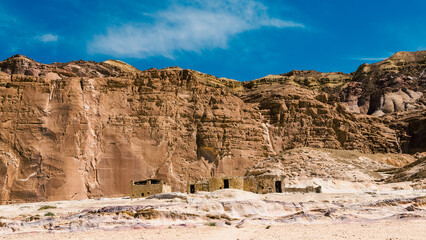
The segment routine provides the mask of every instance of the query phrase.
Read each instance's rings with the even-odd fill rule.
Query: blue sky
[[[331,0],[278,1],[266,0],[217,0],[213,1],[165,0],[148,1],[132,0],[123,1],[109,0],[76,0],[72,1],[54,0],[29,1],[25,0],[1,0],[0,5],[0,59],[5,59],[17,53],[25,55],[42,63],[63,62],[82,59],[86,60],[103,61],[109,59],[120,59],[142,70],[154,67],[159,68],[171,66],[193,69],[220,77],[226,77],[244,81],[261,77],[270,74],[281,74],[295,69],[306,70],[354,72],[363,62],[373,63],[387,57],[398,51],[409,51],[426,50],[426,1],[362,0],[353,1]]]

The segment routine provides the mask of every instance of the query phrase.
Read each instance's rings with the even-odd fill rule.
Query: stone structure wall
[[[227,188],[237,189],[248,191],[260,194],[279,192],[284,192],[284,176],[267,175],[265,176],[258,176],[236,177],[223,177],[211,178],[206,181],[191,182],[187,184],[187,193],[196,193],[200,191],[214,191]],[[227,180],[227,187],[225,185]]]
[[[312,186],[308,186],[303,188],[292,187],[288,187],[284,188],[285,193],[286,192],[290,192],[295,193],[295,192],[300,193],[307,193],[311,192],[320,193],[322,192],[321,187],[321,186],[316,187]]]
[[[171,192],[171,187],[164,182],[163,180],[153,179],[149,179],[147,180],[139,181],[133,182],[135,181],[131,181],[130,187],[131,189],[131,193],[130,198],[146,197],[150,195],[162,193],[166,193]]]
[[[284,177],[282,176],[267,175],[265,176],[251,176],[245,177],[244,182],[244,190],[260,194],[270,193],[279,192],[277,193],[283,192],[284,181]]]
[[[209,190],[210,192],[215,191],[220,189],[224,189],[228,188],[244,190],[244,178],[242,177],[220,177],[218,178],[210,178],[208,182],[209,186]],[[228,182],[227,186],[226,187],[226,182]]]
[[[189,182],[187,185],[187,193],[196,193],[200,191],[204,191],[208,192],[209,190],[209,183],[206,181],[198,181],[196,182]]]

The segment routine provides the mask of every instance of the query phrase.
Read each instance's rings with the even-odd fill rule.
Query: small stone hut
[[[187,186],[187,192],[192,194],[201,191],[207,191],[212,192],[221,189],[225,189],[229,188],[242,190],[260,194],[273,193],[294,192],[307,193],[312,192],[321,193],[321,186],[314,187],[314,186],[301,187],[297,188],[293,187],[286,187],[284,183],[285,183],[285,178],[283,175],[267,174],[261,174],[259,175],[251,175],[243,177],[219,177],[211,178],[205,181],[189,182]]]
[[[207,181],[197,181],[195,182],[189,182],[187,185],[187,193],[196,193],[200,191],[204,191],[208,192],[209,190],[209,182]]]
[[[279,175],[262,175],[258,176],[246,176],[244,179],[244,190],[260,194],[271,193],[282,193],[284,189],[284,177]]]
[[[190,193],[196,193],[200,191],[210,191],[210,192],[222,189],[228,189],[228,188],[244,190],[244,177],[237,177],[233,176],[235,177],[218,177],[210,178],[209,180],[203,181],[189,182],[187,186],[187,192]]]
[[[188,183],[187,190],[188,193],[196,193],[200,191],[209,191],[211,192],[217,190],[230,188],[243,190],[261,194],[268,193],[282,193],[284,189],[284,176],[266,175],[261,176],[231,177],[219,177],[211,178],[206,181],[202,181],[192,182]]]
[[[209,186],[209,190],[210,192],[222,189],[228,189],[228,188],[244,190],[244,177],[235,176],[233,177],[220,177],[210,178],[208,182]]]
[[[167,193],[171,192],[171,187],[164,182],[163,180],[159,179],[146,179],[148,180],[136,181],[131,181],[130,186],[131,191],[130,198],[131,198],[148,197],[146,196],[162,193]]]

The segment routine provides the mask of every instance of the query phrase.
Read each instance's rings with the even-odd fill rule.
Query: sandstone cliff
[[[382,116],[387,113],[400,112],[415,109],[425,109],[426,77],[426,51],[421,51],[417,52],[399,52],[387,59],[374,64],[362,64],[355,73],[353,79],[341,93],[341,100],[345,105],[349,111],[359,113],[370,114],[378,116]]]
[[[375,88],[371,86],[371,79],[383,79],[376,76],[394,76],[395,69],[384,69],[373,64],[368,71],[362,67],[354,74],[296,71],[243,83],[176,67],[141,71],[121,61],[109,60],[104,62],[80,61],[65,63],[42,64],[21,55],[16,55],[0,63],[0,200],[4,203],[10,201],[35,201],[85,198],[89,197],[123,195],[128,193],[130,179],[163,178],[176,190],[183,190],[187,181],[213,176],[244,175],[247,169],[262,161],[267,157],[295,147],[313,147],[356,150],[367,153],[413,153],[425,150],[424,131],[424,60],[425,52],[403,53],[402,57],[406,63],[398,66],[395,78],[389,77],[385,82],[390,86],[379,105],[371,96],[376,96]],[[392,111],[388,111],[387,99],[390,95],[404,93],[411,97],[401,100],[404,108],[394,107]],[[377,113],[378,110],[388,115],[384,118],[353,113]],[[396,115],[416,112],[411,118]],[[386,82],[397,79],[394,85]],[[401,82],[397,77],[403,75]],[[367,110],[373,105],[378,107]],[[394,106],[400,103],[396,99]]]
[[[163,178],[174,186],[175,190],[182,190],[188,179],[199,178],[213,175],[243,175],[245,169],[271,153],[259,113],[241,100],[236,94],[243,89],[240,83],[234,80],[220,79],[193,71],[178,68],[152,69],[142,72],[119,62],[94,63],[81,61],[64,64],[42,65],[22,56],[15,56],[1,63],[1,70],[9,75],[2,75],[0,86],[1,103],[0,138],[1,200],[32,200],[75,199],[107,195],[126,194],[130,180],[151,177]]]

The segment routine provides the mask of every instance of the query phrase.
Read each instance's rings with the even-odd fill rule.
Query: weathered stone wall
[[[130,197],[133,198],[144,197],[148,197],[146,196],[162,193],[166,193],[171,192],[171,187],[166,184],[161,180],[156,180],[160,182],[154,184],[154,183],[150,182],[153,180],[148,180],[147,179],[146,184],[140,185],[136,185],[135,182],[131,181],[130,187],[131,191]]]
[[[228,180],[229,182],[229,188],[243,190],[244,188],[244,178],[242,177],[222,177],[218,178],[210,178],[209,181],[209,190],[210,192],[215,191],[220,189],[224,189],[224,180]]]
[[[187,186],[187,192],[191,194],[191,184],[194,188],[194,193],[201,191],[210,191],[210,192],[226,188],[223,181],[228,180],[229,188],[242,190],[256,193],[261,194],[277,192],[283,192],[284,180],[284,176],[267,175],[262,176],[258,176],[236,177],[223,177],[211,178],[207,181],[190,182]],[[280,190],[276,192],[276,185],[275,185],[277,181],[280,181]]]
[[[195,182],[189,182],[187,185],[187,193],[191,193],[191,185],[195,186],[194,187],[194,193],[196,193],[200,191],[204,191],[208,192],[209,190],[209,185],[208,181],[199,181]]]
[[[301,193],[310,193],[308,192],[321,193],[322,191],[321,186],[316,187],[312,186],[309,186],[305,187],[286,187],[284,188],[284,192]]]
[[[251,176],[245,177],[244,182],[244,190],[260,194],[271,193],[278,192],[276,191],[276,187],[275,185],[277,181],[281,181],[281,187],[279,192],[283,192],[284,181],[284,177],[280,176],[268,175],[264,175],[266,176]]]

